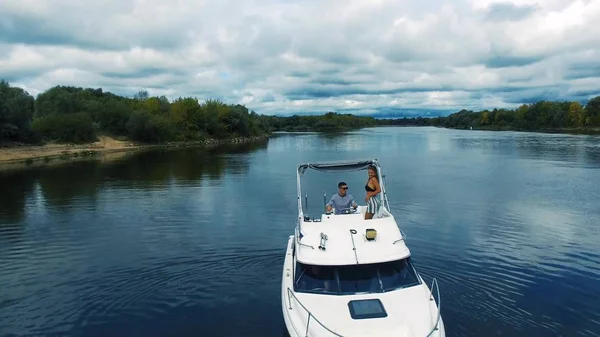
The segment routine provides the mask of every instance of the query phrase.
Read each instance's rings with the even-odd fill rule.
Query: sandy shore
[[[65,156],[85,156],[101,152],[110,152],[121,151],[139,148],[142,146],[129,141],[121,141],[105,136],[99,136],[97,142],[86,144],[77,145],[69,144],[47,144],[40,146],[22,146],[6,147],[0,148],[0,164],[25,161],[29,159],[41,159]]]
[[[0,170],[45,165],[54,165],[75,160],[95,159],[96,160],[111,160],[117,158],[121,158],[127,154],[139,150],[161,147],[206,146],[213,146],[225,143],[241,143],[268,138],[268,134],[264,136],[248,138],[235,138],[219,140],[210,139],[202,141],[198,141],[164,144],[153,144],[151,145],[138,143],[131,141],[122,141],[106,136],[99,136],[97,141],[93,143],[76,145],[74,144],[47,144],[39,146],[24,145],[20,146],[0,147]]]

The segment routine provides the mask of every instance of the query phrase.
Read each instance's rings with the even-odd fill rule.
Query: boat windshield
[[[367,293],[380,293],[413,286],[421,284],[415,270],[409,257],[404,259],[389,262],[373,264],[332,266],[322,266],[305,264],[298,262],[296,266],[294,285],[295,292],[322,293],[343,295]]]

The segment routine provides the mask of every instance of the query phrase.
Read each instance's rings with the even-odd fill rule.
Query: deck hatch
[[[359,319],[380,318],[387,317],[387,313],[384,308],[383,305],[379,299],[368,299],[364,300],[353,300],[348,302],[348,306],[350,311],[351,317],[354,319]]]

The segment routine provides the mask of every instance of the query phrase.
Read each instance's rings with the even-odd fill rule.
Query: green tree
[[[31,132],[31,121],[33,117],[34,109],[34,98],[21,88],[11,87],[7,81],[2,80],[0,83],[0,141],[30,141],[35,139]]]

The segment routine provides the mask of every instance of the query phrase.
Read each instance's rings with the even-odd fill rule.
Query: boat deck
[[[409,256],[410,252],[404,242],[402,234],[393,216],[388,213],[384,217],[365,220],[364,215],[366,206],[360,206],[355,214],[322,214],[320,218],[302,221],[300,228],[301,233],[298,237],[297,254],[298,262],[317,265],[346,265],[385,262],[400,259]],[[366,236],[367,229],[375,229],[377,234],[374,240],[368,240]],[[321,234],[326,235],[324,249],[319,248],[322,241]]]

